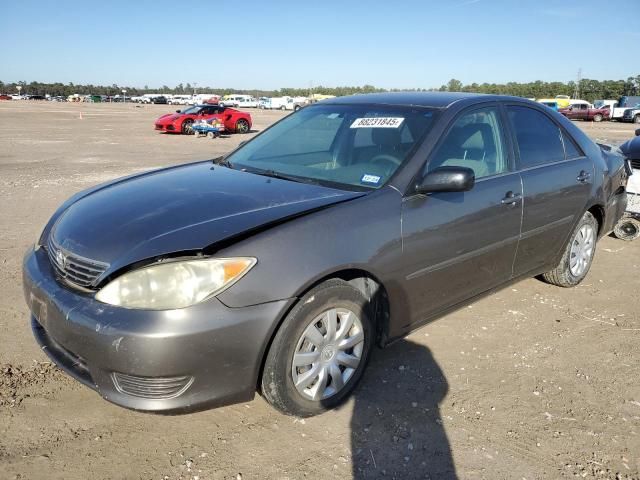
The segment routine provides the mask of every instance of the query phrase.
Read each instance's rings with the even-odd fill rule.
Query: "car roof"
[[[491,95],[474,93],[452,92],[392,92],[386,93],[361,94],[334,98],[319,102],[325,104],[379,104],[409,106],[416,106],[438,108],[446,108],[459,101],[477,99],[481,101],[502,100],[509,100],[528,101],[524,98],[499,95]]]

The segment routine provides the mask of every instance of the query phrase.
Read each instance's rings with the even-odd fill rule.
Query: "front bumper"
[[[58,366],[84,384],[95,390],[108,401],[130,409],[167,413],[181,413],[250,400],[254,397],[264,351],[278,322],[293,300],[284,300],[243,308],[228,308],[215,297],[186,309],[167,311],[134,310],[111,306],[96,301],[92,295],[72,290],[57,281],[45,250],[41,248],[36,251],[30,249],[25,256],[23,268],[23,285],[25,297],[32,314],[31,321],[34,334],[43,349]]]
[[[165,132],[169,132],[173,133],[178,132],[173,124],[164,124],[156,123],[155,126],[155,130]]]

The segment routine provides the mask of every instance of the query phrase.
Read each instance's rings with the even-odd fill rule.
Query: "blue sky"
[[[283,87],[358,85],[369,84],[385,88],[438,87],[453,77],[467,83],[575,79],[579,67],[587,79],[621,79],[640,74],[638,46],[640,42],[640,0],[473,0],[333,1],[314,2],[273,0],[236,2],[208,1],[112,1],[106,2],[25,0],[6,5],[0,19],[0,42],[4,46],[0,66],[0,80],[108,84],[155,87],[183,83],[224,87],[273,89]]]

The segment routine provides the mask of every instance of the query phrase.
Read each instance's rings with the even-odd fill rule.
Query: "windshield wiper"
[[[228,160],[226,160],[226,156],[222,155],[211,160],[213,164],[223,166],[228,168],[233,169],[232,163]]]
[[[271,169],[267,169],[245,168],[243,166],[242,170],[259,175],[274,178],[301,183],[308,183],[317,184],[318,182],[312,179],[305,177],[300,177],[291,175],[283,174]]]

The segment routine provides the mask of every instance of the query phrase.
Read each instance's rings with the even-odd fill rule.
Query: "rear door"
[[[521,237],[514,267],[514,274],[518,275],[535,271],[547,266],[555,259],[563,247],[574,224],[583,213],[591,191],[594,172],[592,162],[586,157],[577,144],[550,116],[538,109],[522,105],[508,105],[506,109],[515,141],[518,166],[522,180],[524,201]]]
[[[410,323],[419,323],[438,312],[506,281],[511,277],[520,230],[522,208],[520,175],[513,170],[510,145],[504,133],[500,108],[495,105],[463,111],[452,124],[427,162],[425,172],[444,166],[460,166],[472,168],[477,176],[475,186],[468,192],[440,192],[427,195],[414,195],[405,198],[402,211],[403,273],[412,314],[405,327]]]

